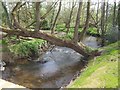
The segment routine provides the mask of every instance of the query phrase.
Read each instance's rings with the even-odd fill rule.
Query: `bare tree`
[[[105,2],[106,1],[102,2],[102,4],[101,8],[102,6],[101,11],[101,33],[102,31],[101,36],[102,40],[101,45],[104,46],[105,39],[104,35],[105,37]]]
[[[24,37],[29,37],[41,39],[45,40],[53,44],[60,46],[71,48],[75,50],[77,52],[81,54],[86,57],[90,56],[91,54],[93,57],[92,53],[88,53],[86,50],[85,46],[81,45],[83,44],[73,43],[73,42],[68,40],[64,40],[48,34],[41,32],[40,31],[36,32],[35,30],[33,31],[31,31],[21,25],[20,24],[17,19],[16,14],[17,16],[16,12],[17,14],[18,9],[21,4],[19,1],[14,8],[12,12],[13,18],[12,18],[14,21],[17,28],[18,29],[11,29],[5,28],[0,26],[0,31],[3,32],[4,32],[10,35],[16,35]],[[78,32],[78,27],[80,22],[80,13],[82,5],[82,2],[80,2],[79,5],[78,14],[76,20],[76,26],[75,30],[77,30]],[[78,18],[79,20],[77,20]],[[38,5],[39,7],[39,4]]]
[[[73,1],[72,6],[70,13],[69,18],[67,25],[67,29],[66,33],[68,33],[70,28],[70,24],[72,17],[73,11],[76,4],[75,5]]]
[[[39,32],[31,31],[30,31],[20,25],[16,17],[16,13],[18,9],[18,7],[22,4],[18,2],[14,8],[12,12],[13,18],[15,23],[17,27],[17,28],[15,31],[13,28],[13,30],[1,27],[0,26],[0,31],[4,32],[11,35],[16,35],[26,37],[30,37],[42,39],[48,41],[53,44],[60,46],[68,47],[73,49],[77,52],[82,54],[82,55],[87,57],[92,54],[87,53],[85,49],[85,47],[81,46],[78,44],[74,44],[73,42],[65,40],[60,39],[56,37],[43,33],[38,31]],[[17,30],[18,29],[20,30]]]
[[[76,43],[78,42],[78,30],[80,23],[80,18],[82,7],[83,2],[81,2],[83,1],[79,2],[79,6],[77,14],[76,23],[75,24],[74,33],[73,42]]]
[[[81,21],[81,25],[80,23],[81,27],[83,27],[85,20],[85,14],[86,16],[85,11],[87,5],[85,4],[87,3],[83,3],[82,10]]]
[[[99,33],[99,0],[98,0],[98,4],[97,8],[96,19],[97,31],[98,35]]]
[[[55,7],[57,3],[57,0],[56,2],[52,2],[52,4],[49,8],[48,10],[47,8],[47,12],[40,18],[44,18],[53,10],[54,12],[55,8]],[[58,0],[58,1],[59,1],[60,0]]]
[[[116,22],[116,0],[114,2],[114,6],[113,19],[113,28],[115,26]]]
[[[36,22],[35,31],[39,31],[40,27],[40,2],[36,2],[35,5],[35,20]]]
[[[52,5],[49,11],[48,12],[52,11],[51,12],[51,14],[50,19],[51,17],[50,22],[50,29],[52,27],[54,19],[55,11],[55,9],[57,2],[53,2],[51,3],[55,5]]]
[[[56,16],[52,26],[51,29],[51,34],[54,34],[55,28],[56,23],[60,12],[61,11],[61,7],[62,5],[61,0],[60,0],[59,4],[59,8]]]
[[[106,20],[105,18],[106,22],[105,27],[105,33],[107,30],[108,19],[108,15],[109,3],[108,2],[109,0],[105,3],[107,4],[106,7]]]
[[[118,17],[117,21],[118,19],[118,29],[120,32],[120,3],[119,1],[118,8],[118,14],[117,19]]]
[[[6,15],[7,21],[7,25],[8,23],[9,28],[12,28],[12,24],[11,19],[9,14],[5,3],[3,2],[2,1],[2,6]]]
[[[80,34],[79,41],[81,41],[85,35],[89,26],[90,13],[90,0],[88,0],[87,5],[87,13],[85,25],[81,33]]]

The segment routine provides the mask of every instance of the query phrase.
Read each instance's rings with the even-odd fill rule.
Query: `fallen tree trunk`
[[[31,31],[27,31],[23,32],[25,31],[11,30],[7,28],[0,27],[0,31],[4,32],[11,35],[16,35],[25,37],[29,37],[41,39],[45,40],[51,43],[52,44],[64,47],[67,47],[72,49],[84,56],[87,57],[90,55],[86,52],[85,48],[84,48],[78,44],[75,44],[71,41],[63,40],[58,38],[54,36],[49,35],[45,33],[38,31],[40,32]]]
[[[19,1],[14,8],[12,12],[14,22],[17,29],[13,30],[7,29],[9,28],[4,28],[0,26],[0,31],[4,32],[10,35],[15,35],[19,36],[28,37],[36,38],[45,40],[51,43],[52,44],[59,46],[66,47],[70,48],[74,50],[82,55],[87,58],[89,56],[93,54],[89,54],[85,49],[87,48],[83,47],[82,43],[80,46],[77,42],[76,45],[74,42],[61,39],[58,38],[54,36],[50,35],[49,35],[38,30],[36,33],[36,30],[32,31],[30,31],[26,28],[22,27],[19,23],[16,17],[16,11],[21,4]],[[60,1],[60,5],[61,7],[61,3]]]

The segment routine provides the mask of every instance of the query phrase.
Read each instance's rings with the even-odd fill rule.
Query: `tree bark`
[[[16,12],[21,5],[21,2],[17,2],[16,6],[14,7],[11,14],[12,14],[14,22],[13,27],[14,25],[14,29],[19,29],[24,31],[25,33],[25,28],[21,26],[20,25],[17,19],[16,14],[17,16]]]
[[[41,39],[46,40],[52,44],[64,47],[67,47],[72,49],[84,56],[87,57],[90,55],[86,52],[85,48],[84,48],[78,44],[75,44],[71,41],[63,40],[53,36],[49,35],[45,33],[43,33],[39,31],[38,32],[32,31],[28,31],[27,28],[25,33],[23,30],[20,31],[7,29],[7,28],[0,27],[0,31],[7,33],[11,35],[16,35],[25,37],[29,37]]]
[[[77,14],[76,23],[75,24],[74,33],[73,42],[76,43],[78,42],[78,30],[80,23],[80,18],[82,7],[83,2],[81,2],[83,1],[79,2],[79,6]]]
[[[118,8],[118,14],[117,19],[118,17],[117,21],[118,19],[118,29],[120,32],[120,3],[119,1]]]
[[[52,10],[52,13],[50,21],[50,30],[52,28],[53,24],[54,17],[55,13],[55,5]],[[56,3],[57,3],[57,2],[56,1]]]
[[[48,14],[53,10],[51,9],[55,8],[55,4],[56,6],[57,2],[55,2],[48,11],[48,12],[45,13],[45,14],[40,17],[40,19],[46,18],[48,16],[46,15],[50,15]],[[35,23],[36,23],[36,21],[35,19],[32,23],[25,27],[27,28],[31,26]],[[54,16],[53,14],[52,16]],[[30,13],[30,12],[29,11],[29,13]],[[51,23],[51,22],[50,21],[50,23]]]
[[[89,26],[90,13],[90,0],[88,0],[87,5],[87,13],[85,25],[81,33],[80,34],[79,41],[81,41],[85,35]]]
[[[103,4],[101,10],[102,8],[101,13],[101,33],[102,31],[101,35],[102,34],[101,36],[102,40],[101,45],[104,46],[105,38],[105,1],[101,4]]]
[[[68,33],[70,28],[70,24],[72,17],[73,11],[75,6],[73,2],[72,4],[72,10],[71,8],[69,19],[67,25],[67,29],[66,33]]]
[[[5,4],[4,3],[3,1],[2,4],[2,5],[6,15],[7,21],[7,25],[8,23],[9,28],[12,28],[12,24],[11,19],[8,12]]]
[[[85,15],[86,3],[83,3],[83,4],[82,8],[83,6],[81,13],[82,11],[81,20],[81,24],[83,25],[85,22]]]
[[[105,18],[106,22],[105,27],[105,33],[107,30],[108,18],[108,11],[109,5],[107,0],[106,4],[107,2],[106,11],[106,20]]]
[[[57,3],[58,2],[51,2],[53,3],[49,9],[50,10],[46,10],[48,11],[40,18],[44,18],[48,16],[47,15],[53,10],[51,9],[54,9]],[[49,2],[48,1],[48,3],[49,3]]]
[[[4,32],[10,35],[15,35],[19,36],[28,37],[36,38],[45,40],[51,43],[56,45],[70,48],[81,54],[86,57],[90,56],[89,55],[86,51],[84,47],[79,45],[80,44],[75,44],[71,41],[69,41],[63,40],[53,36],[43,33],[39,31],[37,33],[34,29],[34,31],[30,31],[20,25],[16,18],[16,12],[18,8],[18,6],[21,4],[18,2],[12,12],[14,21],[16,22],[14,23],[18,26],[16,27],[20,30],[12,30],[1,27],[0,26],[0,31]]]
[[[114,2],[114,6],[113,19],[113,28],[116,24],[116,0]]]
[[[56,23],[60,12],[61,11],[61,7],[62,5],[61,0],[60,0],[59,7],[57,14],[54,21],[52,26],[51,29],[51,34],[54,34],[55,28]]]
[[[38,31],[39,31],[40,27],[40,2],[36,2],[35,5],[35,10],[36,8],[35,13],[35,19],[36,23],[35,30]]]
[[[99,0],[98,1],[97,12],[96,17],[96,21],[97,29],[97,33],[100,34],[99,31],[99,2],[100,4]]]

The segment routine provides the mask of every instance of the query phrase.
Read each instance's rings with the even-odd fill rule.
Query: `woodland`
[[[1,69],[3,73],[2,74],[3,79],[13,82],[28,88],[60,88],[58,89],[67,88],[119,88],[119,68],[118,70],[119,63],[118,56],[119,58],[120,27],[120,3],[116,0],[112,2],[109,0],[102,0],[104,1],[96,0],[97,1],[91,0],[56,0],[50,1],[46,0],[30,1],[26,0],[16,1],[10,1],[2,0],[0,3],[0,45],[0,49],[1,59],[0,63]]]

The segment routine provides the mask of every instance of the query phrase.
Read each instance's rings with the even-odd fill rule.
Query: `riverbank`
[[[117,88],[119,86],[118,83],[118,57],[120,54],[118,52],[120,48],[118,45],[118,43],[120,43],[120,41],[118,42],[117,42],[107,46],[99,49],[101,52],[102,50],[102,55],[97,57],[96,57],[88,62],[87,68],[84,69],[81,74],[75,81],[71,81],[71,83],[66,87],[69,88]]]
[[[2,74],[3,74],[3,79],[7,80],[14,83],[21,85],[28,88],[59,88],[64,87],[70,83],[71,79],[73,79],[77,76],[76,75],[80,74],[80,72],[84,67],[86,64],[87,63],[82,61],[83,56],[73,50],[69,48],[56,46],[49,50],[46,52],[36,60],[35,61],[26,59],[22,59],[16,60],[17,62],[16,64],[7,66],[6,67]],[[86,36],[83,43],[88,46],[92,48],[96,48],[100,47],[98,45],[99,43],[96,37],[88,36]],[[25,61],[30,61],[28,62],[23,62]],[[23,44],[24,46],[26,45],[24,44]],[[30,43],[29,45],[31,45]],[[42,62],[44,63],[41,63]]]
[[[48,51],[43,55],[42,60],[43,61],[48,61],[44,63],[35,62],[31,62],[22,64],[17,64],[6,66],[5,70],[3,71],[2,76],[3,79],[16,84],[21,85],[28,88],[59,88],[65,86],[69,84],[72,78],[74,78],[74,75],[78,73],[83,68],[84,68],[85,63],[80,60],[82,57],[83,56],[77,53],[73,50],[69,48],[56,46],[56,47],[53,48],[52,51]]]

